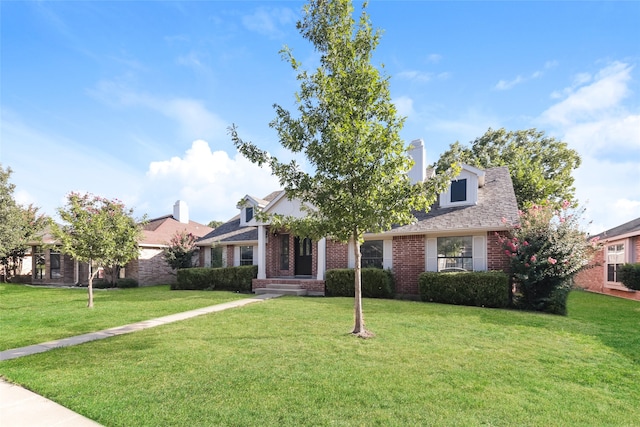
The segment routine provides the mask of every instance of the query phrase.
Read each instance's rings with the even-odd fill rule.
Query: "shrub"
[[[363,268],[361,271],[362,287],[362,296],[368,298],[393,298],[395,294],[393,273],[389,270],[384,270],[376,268]],[[355,279],[355,269],[333,269],[326,272],[325,291],[326,296],[340,296],[353,297],[355,293],[355,289],[354,285]]]
[[[636,263],[634,264],[625,264],[620,267],[618,274],[621,282],[628,288],[634,290],[640,290],[640,263]]]
[[[519,309],[539,311],[557,314],[566,314],[566,300],[572,285],[572,280],[576,273],[587,266],[594,253],[600,246],[595,239],[588,240],[585,232],[580,229],[581,221],[579,213],[570,212],[570,203],[565,200],[559,208],[550,204],[542,205],[534,205],[525,212],[520,212],[519,224],[511,224],[510,236],[498,235],[506,255],[509,256],[511,273],[516,287],[516,292],[513,296],[514,306]]]
[[[499,272],[440,273],[432,272],[424,272],[419,277],[419,293],[422,301],[461,305],[503,308],[509,306],[509,280],[507,274]]]
[[[252,288],[252,279],[257,277],[257,266],[240,266],[236,267],[212,268],[199,268],[179,269],[177,275],[177,282],[171,285],[171,290],[211,290],[216,289],[240,292],[250,292]]]
[[[138,282],[134,279],[130,278],[121,278],[123,279],[118,279],[116,282],[116,287],[119,288],[134,288],[139,286]]]

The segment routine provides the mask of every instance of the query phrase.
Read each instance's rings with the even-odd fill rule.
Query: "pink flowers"
[[[570,207],[570,202],[568,200],[564,200],[562,203],[562,208],[566,210],[567,209]]]
[[[532,255],[530,259],[531,262],[534,263],[538,260],[537,259],[536,255]]]
[[[551,257],[550,256],[547,260],[550,264],[555,265],[557,262],[557,260]]]

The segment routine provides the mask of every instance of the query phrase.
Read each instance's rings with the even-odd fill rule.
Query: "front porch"
[[[257,294],[274,293],[278,294],[295,295],[325,296],[325,281],[316,279],[309,276],[303,277],[289,276],[287,277],[281,277],[260,279],[258,278],[252,280],[252,290]]]

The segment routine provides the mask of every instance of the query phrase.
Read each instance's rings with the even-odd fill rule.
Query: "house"
[[[174,206],[173,215],[168,215],[150,220],[144,224],[141,238],[138,244],[139,250],[139,256],[120,269],[118,278],[129,278],[134,279],[142,286],[161,284],[169,284],[175,282],[176,276],[163,258],[163,252],[172,236],[178,232],[185,231],[199,237],[209,234],[213,229],[205,225],[189,220],[188,207],[184,201],[177,201]],[[55,241],[49,232],[45,231],[40,242],[33,242],[32,249],[33,262],[32,284],[52,284],[65,285],[88,284],[88,265],[77,261],[55,249]],[[104,271],[99,271],[97,278],[107,278]]]
[[[603,246],[595,255],[589,266],[577,274],[574,280],[575,285],[586,290],[640,301],[640,292],[628,289],[619,281],[618,270],[621,265],[628,263],[640,263],[640,217],[626,223],[606,231],[594,237],[598,237]]]
[[[425,271],[473,271],[504,270],[508,268],[508,259],[499,244],[497,234],[507,232],[505,221],[515,223],[518,218],[518,208],[508,168],[502,167],[481,170],[464,164],[460,173],[429,212],[415,212],[416,222],[410,225],[398,226],[384,233],[364,235],[364,243],[361,247],[362,265],[393,270],[396,280],[396,294],[409,297],[418,295],[418,275]],[[258,276],[253,282],[253,290],[258,293],[284,285],[298,287],[309,294],[324,295],[325,272],[329,269],[354,267],[353,243],[343,244],[326,237],[315,242],[304,236],[295,236],[283,230],[272,230],[269,223],[256,222],[255,213],[259,210],[266,213],[297,216],[304,215],[300,201],[289,199],[284,191],[277,191],[263,198],[246,195],[237,206],[239,214],[197,242],[201,249],[201,266],[221,266],[258,265]],[[415,163],[408,176],[415,182],[428,179],[423,141],[417,140],[412,143],[409,151]]]

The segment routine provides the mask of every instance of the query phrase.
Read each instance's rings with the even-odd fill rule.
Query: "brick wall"
[[[164,260],[163,253],[163,249],[159,248],[140,248],[138,260],[138,282],[140,286],[162,284],[168,284],[175,283],[177,279],[175,273]]]
[[[487,233],[487,269],[490,271],[502,271],[509,272],[509,258],[505,253],[499,240],[499,236],[504,236],[509,233],[502,231],[497,232],[491,231]]]
[[[586,268],[579,272],[574,279],[574,283],[577,287],[596,292],[604,293],[605,270],[604,261],[604,248],[596,253],[594,257]]]
[[[294,237],[290,234],[270,234],[266,247],[266,273],[267,277],[285,277],[294,276],[295,255],[294,250]],[[281,258],[280,258],[283,239],[287,239],[289,243],[288,269],[281,269]]]
[[[327,239],[326,246],[327,250],[326,261],[326,269],[339,269],[348,268],[348,244],[341,243],[333,240]]]
[[[226,248],[226,267],[230,267],[234,266],[234,246],[232,245],[227,245]]]
[[[406,295],[418,295],[418,279],[420,274],[425,271],[425,239],[423,235],[412,235],[410,236],[399,236],[393,237],[393,269],[395,277],[396,287],[396,292],[399,296]]]

